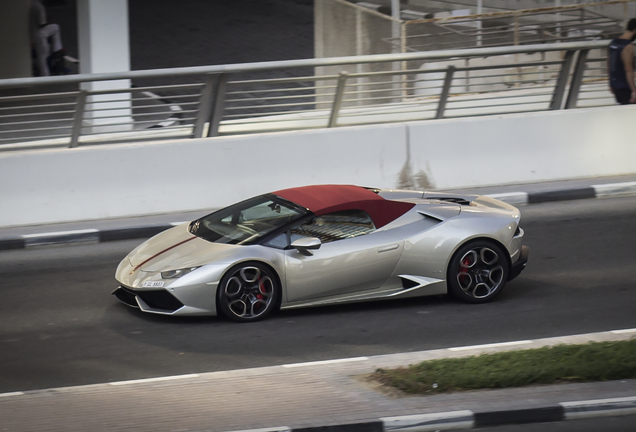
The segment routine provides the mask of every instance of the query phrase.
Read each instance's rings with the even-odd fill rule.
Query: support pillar
[[[128,13],[128,0],[77,0],[78,35],[79,51],[79,73],[84,74],[121,72],[130,71],[130,59]],[[84,125],[90,127],[92,133],[119,132],[133,129],[132,108],[131,96],[129,92],[92,95],[88,97]],[[126,89],[130,89],[130,80],[90,82],[82,84],[82,89],[92,92]]]

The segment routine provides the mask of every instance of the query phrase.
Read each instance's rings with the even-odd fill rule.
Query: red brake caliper
[[[465,273],[468,268],[469,263],[470,265],[470,260],[467,258],[463,260],[460,267],[460,270]],[[466,278],[467,277],[463,275],[461,276],[462,282],[462,283],[465,282]]]
[[[261,282],[261,278],[259,276],[259,293],[256,297],[260,300],[263,300],[264,297],[262,293],[263,291],[263,282]]]

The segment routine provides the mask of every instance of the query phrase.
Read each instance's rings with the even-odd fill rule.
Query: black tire
[[[447,273],[447,280],[449,292],[456,298],[469,303],[483,303],[491,300],[503,290],[508,279],[510,270],[506,252],[497,244],[488,240],[476,240],[461,246],[455,253],[450,261]]]
[[[217,290],[217,313],[237,322],[251,322],[264,319],[278,307],[281,290],[276,277],[272,270],[263,264],[256,262],[245,262],[234,266],[227,271],[221,280]]]

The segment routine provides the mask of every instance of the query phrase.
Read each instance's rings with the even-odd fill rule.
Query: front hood
[[[236,249],[241,246],[209,242],[195,236],[188,231],[189,224],[186,223],[167,230],[143,243],[128,255],[129,264],[135,270],[140,269],[146,272],[155,272],[200,266],[213,261],[222,262],[231,256]]]

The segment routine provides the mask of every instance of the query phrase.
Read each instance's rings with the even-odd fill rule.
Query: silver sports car
[[[321,185],[286,189],[255,197],[224,208],[201,218],[169,229],[144,242],[123,259],[115,273],[120,286],[112,293],[122,302],[145,312],[169,315],[221,315],[236,321],[253,321],[262,319],[278,309],[295,308],[346,302],[413,297],[449,293],[464,301],[476,304],[490,300],[502,291],[506,283],[520,274],[528,260],[529,248],[522,245],[524,231],[519,227],[520,211],[514,207],[490,197],[368,188],[345,185]]]

